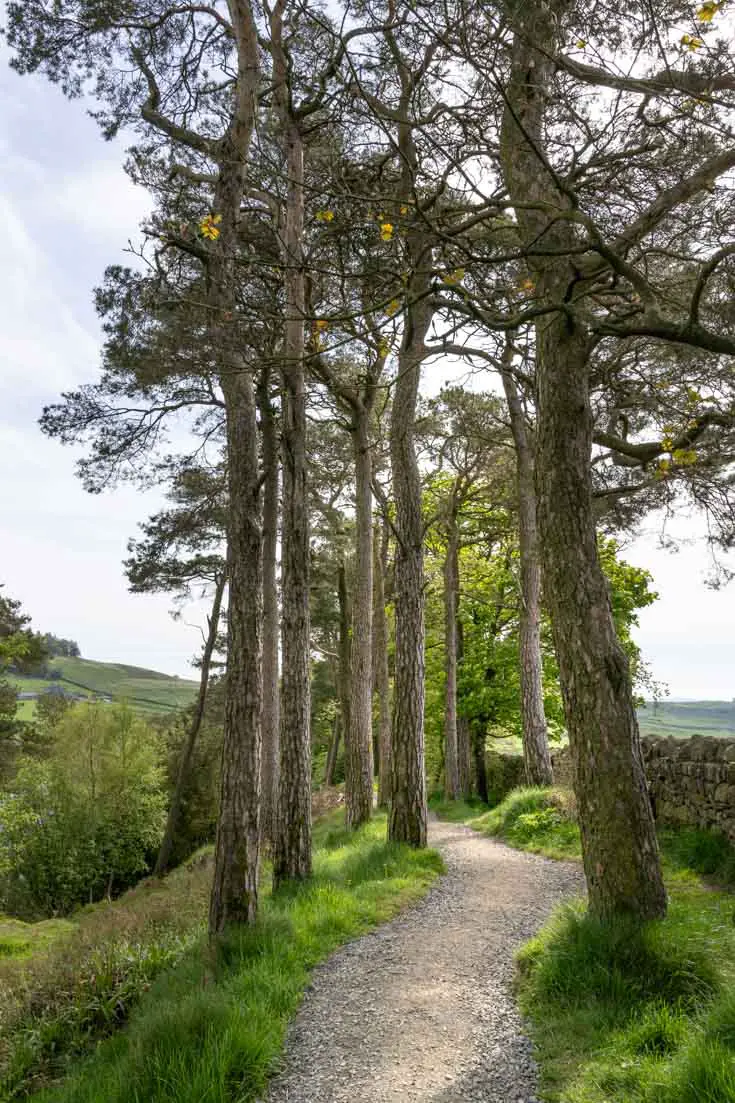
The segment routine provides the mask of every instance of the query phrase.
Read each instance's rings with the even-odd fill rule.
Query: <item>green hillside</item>
[[[17,686],[18,692],[29,693],[42,692],[52,686],[59,686],[68,692],[91,696],[98,695],[111,696],[114,700],[127,701],[139,712],[163,712],[183,707],[193,701],[198,689],[198,682],[124,664],[104,663],[85,659],[57,657],[50,660],[50,667],[61,672],[61,679],[48,679],[11,675],[9,680]],[[31,720],[35,702],[20,702],[19,717]]]
[[[638,710],[639,721],[642,733],[650,735],[673,736],[684,738],[697,734],[719,736],[735,736],[735,701],[689,701],[685,702],[671,702],[647,703],[646,707]]]

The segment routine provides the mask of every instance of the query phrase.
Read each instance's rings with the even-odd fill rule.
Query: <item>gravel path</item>
[[[442,851],[448,870],[419,905],[343,948],[315,970],[309,990],[288,1035],[283,1073],[271,1085],[266,1103],[397,1103],[404,1100],[431,1103],[535,1103],[536,1069],[511,992],[514,951],[540,927],[553,907],[563,898],[583,891],[581,868],[516,851],[458,825],[430,823],[430,844]]]

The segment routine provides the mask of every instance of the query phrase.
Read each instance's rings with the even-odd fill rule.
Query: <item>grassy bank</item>
[[[735,851],[722,836],[691,829],[661,828],[659,836],[670,903],[667,918],[641,929],[626,921],[604,926],[587,917],[581,904],[563,907],[519,955],[519,1002],[529,1020],[541,1067],[543,1096],[550,1103],[733,1103],[735,1099],[735,899],[723,886],[735,885]],[[521,789],[510,794],[500,805],[477,816],[465,808],[456,808],[456,816],[480,832],[500,838],[516,847],[556,858],[580,858],[580,843],[571,794],[559,789]],[[702,874],[721,887],[701,882]]]
[[[46,1044],[39,1044],[39,1000],[18,1007],[12,1023],[0,1024],[0,1061],[6,1077],[5,1099],[18,1099],[44,1087],[34,1098],[56,1103],[202,1103],[246,1103],[257,1098],[277,1063],[287,1022],[298,1007],[312,967],[339,945],[376,925],[423,895],[442,867],[438,854],[386,844],[384,816],[354,834],[338,826],[342,814],[337,812],[318,828],[313,881],[293,891],[264,896],[260,922],[252,929],[231,933],[215,956],[208,950],[204,928],[210,868],[204,860],[174,874],[162,886],[142,887],[110,906],[129,921],[125,939],[119,942],[110,916],[108,936],[82,933],[85,917],[69,946],[77,948],[64,999],[57,1001],[45,1016]],[[34,958],[37,990],[43,989],[42,978],[61,968],[62,951],[58,943],[47,955]],[[168,894],[156,907],[158,922],[135,918],[146,895]],[[178,913],[179,905],[187,910],[186,923]]]

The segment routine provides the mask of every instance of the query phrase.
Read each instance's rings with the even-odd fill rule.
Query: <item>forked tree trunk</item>
[[[386,612],[385,577],[387,572],[389,539],[388,524],[384,523],[380,535],[376,530],[374,542],[374,606],[373,629],[373,658],[374,686],[378,701],[378,805],[386,808],[389,802],[390,780],[390,740],[391,736],[390,689],[388,650],[388,626]]]
[[[517,387],[508,363],[501,374],[509,411],[511,428],[515,447],[519,512],[519,540],[521,575],[521,603],[519,625],[519,665],[523,748],[526,776],[529,785],[547,786],[552,784],[553,778],[544,707],[541,641],[541,567],[537,525],[533,454],[526,429],[525,418]]]
[[[279,502],[279,446],[277,420],[270,393],[270,372],[264,366],[259,387],[259,404],[261,420],[264,479],[263,520],[263,694],[261,780],[262,802],[261,824],[263,837],[272,843],[277,829],[277,818],[280,758],[279,718],[279,616],[277,561]]]
[[[372,626],[373,604],[372,492],[371,488],[372,466],[369,436],[369,411],[361,407],[354,413],[353,448],[356,478],[356,552],[353,597],[350,674],[351,692],[347,751],[350,762],[345,791],[346,817],[348,826],[355,827],[368,821],[372,815],[373,793],[372,721]]]
[[[450,518],[444,569],[445,670],[445,712],[444,725],[445,759],[444,770],[446,799],[457,800],[460,792],[457,703],[457,627],[459,584],[459,543],[456,516],[453,510]]]
[[[607,585],[598,557],[592,502],[591,457],[593,420],[589,389],[591,342],[582,318],[571,309],[545,314],[536,324],[538,415],[536,470],[538,517],[545,594],[551,615],[574,772],[590,912],[603,919],[627,913],[643,921],[665,915],[666,899],[651,808],[647,793],[628,662],[616,636]],[[530,0],[514,10],[517,23],[501,138],[503,170],[511,201],[516,201],[520,232],[529,243],[544,239],[544,254],[529,252],[528,263],[535,277],[536,296],[546,304],[568,303],[572,287],[577,298],[584,289],[568,256],[578,249],[578,238],[568,221],[547,213],[570,207],[544,163],[545,113],[550,94],[558,31],[569,0]]]
[[[282,451],[283,475],[282,560],[282,664],[280,745],[279,826],[274,854],[274,884],[304,879],[311,875],[311,784],[309,590],[310,558],[307,494],[306,415],[304,340],[305,286],[302,249],[304,218],[304,164],[303,143],[298,127],[284,107],[283,118],[288,180],[285,235],[283,244],[285,296],[284,385]],[[287,79],[285,65],[279,68],[284,83]],[[281,96],[288,97],[285,82]]]
[[[188,730],[185,744],[181,752],[174,791],[171,798],[166,825],[154,870],[154,876],[162,877],[169,868],[174,841],[179,822],[184,792],[189,776],[192,757],[203,719],[213,654],[217,641],[224,588],[227,580],[226,571],[223,570],[216,582],[211,611],[208,620],[208,630],[202,657],[199,690],[194,712]]]

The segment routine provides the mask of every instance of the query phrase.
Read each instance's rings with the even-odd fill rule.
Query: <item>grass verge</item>
[[[519,1002],[530,1023],[541,1069],[543,1098],[552,1103],[735,1103],[735,909],[732,894],[701,883],[701,874],[723,886],[735,884],[735,852],[724,836],[694,829],[660,828],[659,836],[670,903],[666,919],[641,928],[625,920],[603,925],[585,915],[582,903],[562,908],[519,954]],[[560,789],[520,789],[512,793],[496,808],[474,817],[461,817],[475,829],[521,848],[557,858],[579,858],[581,851],[572,795]]]
[[[298,1007],[312,967],[341,944],[371,928],[422,896],[443,867],[438,854],[385,843],[385,818],[381,816],[354,834],[338,826],[339,812],[326,819],[316,832],[315,873],[312,882],[275,895],[264,894],[260,920],[252,929],[230,931],[215,956],[208,950],[204,929],[205,905],[180,942],[168,965],[136,980],[136,998],[130,1000],[119,1020],[127,1020],[126,1030],[111,1030],[92,1055],[78,1060],[80,1051],[96,1040],[93,1029],[84,1040],[84,1030],[74,1023],[80,1044],[46,1064],[43,1079],[66,1077],[33,1097],[48,1103],[242,1103],[257,1099],[278,1063],[287,1022]],[[151,946],[161,934],[151,930],[135,944],[139,951]],[[25,1098],[29,1091],[21,1085],[3,1099]],[[31,1031],[33,1019],[26,1019],[27,1032]],[[43,1081],[36,1075],[35,1088]]]

